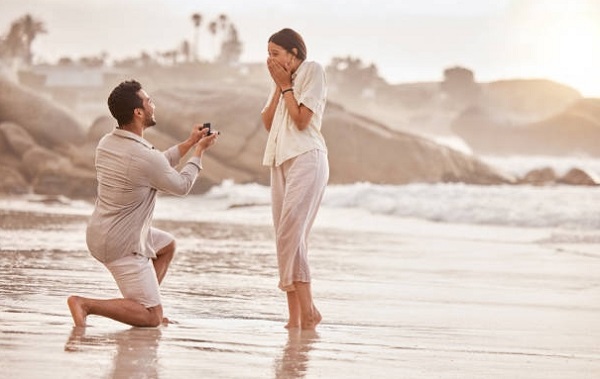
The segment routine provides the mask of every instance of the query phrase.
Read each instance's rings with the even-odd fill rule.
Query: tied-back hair
[[[268,42],[271,42],[283,48],[290,53],[294,54],[297,58],[304,62],[307,56],[307,51],[306,46],[303,39],[301,35],[295,31],[289,28],[285,28],[275,33],[270,37]],[[294,47],[297,51],[297,53],[293,52]]]
[[[112,116],[117,120],[119,127],[130,123],[133,119],[133,113],[136,108],[143,108],[143,101],[137,94],[142,88],[141,84],[134,80],[128,80],[120,83],[111,93],[108,98],[108,106]]]

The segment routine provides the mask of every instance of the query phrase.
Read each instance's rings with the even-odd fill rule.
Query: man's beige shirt
[[[181,158],[178,146],[174,146],[162,153],[155,149],[148,141],[133,133],[118,128],[100,140],[96,150],[95,162],[97,173],[98,188],[95,208],[87,227],[86,238],[88,247],[93,256],[102,262],[107,263],[133,253],[143,255],[152,258],[156,257],[156,252],[151,248],[150,228],[158,189],[170,194],[182,196],[189,192],[195,181],[201,166],[200,158],[194,157],[190,158],[179,173],[174,167]]]

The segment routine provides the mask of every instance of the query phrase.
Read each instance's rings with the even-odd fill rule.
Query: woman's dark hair
[[[293,30],[288,28],[284,28],[270,37],[268,42],[271,42],[282,47],[287,51],[293,54],[302,61],[306,60],[307,55],[307,51],[306,46],[303,39],[300,34]],[[293,50],[294,48],[298,50],[296,54]]]
[[[129,80],[121,83],[112,91],[108,98],[108,106],[112,115],[117,121],[119,126],[125,125],[131,122],[133,118],[133,113],[136,108],[143,108],[143,101],[136,93],[142,89],[141,84],[134,80]]]

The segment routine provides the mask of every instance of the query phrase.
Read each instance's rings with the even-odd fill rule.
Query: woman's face
[[[282,66],[286,67],[290,67],[291,64],[294,57],[294,55],[289,52],[282,47],[272,42],[268,42],[268,52],[269,58],[279,62]]]

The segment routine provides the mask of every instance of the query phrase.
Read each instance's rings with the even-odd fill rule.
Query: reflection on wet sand
[[[284,378],[295,379],[304,378],[308,371],[310,351],[314,349],[314,345],[319,339],[319,335],[316,331],[304,330],[298,328],[288,329],[288,340],[283,350],[281,357],[275,360],[275,378],[280,379]]]
[[[115,333],[95,334],[86,333],[86,327],[73,327],[70,335],[65,345],[65,351],[74,352],[92,350],[98,347],[116,346],[116,353],[113,359],[113,365],[110,371],[106,376],[108,378],[128,378],[132,377],[151,378],[159,378],[157,351],[162,332],[159,328],[132,328]]]

